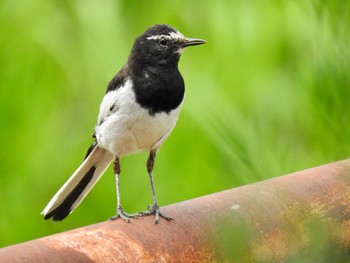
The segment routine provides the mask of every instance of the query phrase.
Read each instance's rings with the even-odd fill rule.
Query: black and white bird
[[[187,38],[174,28],[168,25],[161,24],[150,27],[141,35],[135,41],[127,62],[110,82],[105,95],[100,106],[97,125],[93,136],[95,140],[90,147],[82,164],[52,198],[43,211],[44,218],[60,221],[69,215],[82,201],[101,177],[111,162],[114,161],[114,171],[116,182],[117,206],[117,214],[110,219],[113,220],[120,218],[130,223],[130,218],[154,214],[156,224],[161,216],[170,221],[172,218],[166,216],[161,213],[157,202],[153,180],[152,172],[157,152],[176,124],[183,103],[185,88],[184,81],[178,69],[178,63],[182,52],[185,47],[204,44],[205,40]],[[121,169],[119,158],[134,153],[146,150],[150,152],[147,162],[147,168],[150,179],[153,198],[153,205],[149,206],[147,211],[132,215],[125,213],[121,205],[119,179]]]

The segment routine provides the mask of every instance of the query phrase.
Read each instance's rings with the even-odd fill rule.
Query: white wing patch
[[[104,97],[100,106],[100,109],[98,117],[98,125],[101,125],[110,114],[112,112],[117,110],[120,106],[119,103],[120,97],[122,97],[121,93],[124,93],[130,89],[131,83],[130,79],[129,79],[125,81],[125,83],[119,89],[108,92]]]

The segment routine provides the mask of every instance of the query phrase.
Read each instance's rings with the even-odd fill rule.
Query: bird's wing
[[[98,118],[98,125],[101,125],[110,114],[116,109],[117,105],[116,106],[118,95],[118,94],[115,90],[107,93],[104,97],[100,106],[100,108]]]
[[[106,93],[104,97],[100,106],[100,109],[98,117],[98,125],[101,125],[104,121],[110,114],[112,112],[117,109],[116,108],[116,103],[118,96],[117,90],[122,86],[123,86],[128,79],[128,68],[125,64],[122,68],[114,77],[110,82],[107,88]]]

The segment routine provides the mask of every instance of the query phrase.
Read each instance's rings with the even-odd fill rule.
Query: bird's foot
[[[128,223],[130,223],[130,218],[138,218],[141,216],[138,214],[129,214],[125,212],[124,211],[122,207],[120,206],[121,207],[117,207],[117,213],[116,215],[109,218],[110,221],[113,221],[118,219],[119,218],[120,218],[127,222]]]
[[[155,224],[158,224],[160,220],[160,216],[168,221],[170,221],[174,220],[174,219],[160,212],[159,206],[157,204],[153,204],[153,205],[148,206],[148,210],[146,211],[141,212],[137,215],[142,216],[155,215]]]

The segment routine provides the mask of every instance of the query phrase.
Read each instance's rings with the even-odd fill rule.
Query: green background
[[[90,143],[99,108],[107,83],[125,62],[134,39],[149,26],[158,23],[171,24],[187,36],[208,40],[206,45],[186,49],[183,53],[179,66],[186,83],[186,98],[177,126],[158,154],[154,173],[159,205],[165,205],[346,158],[350,155],[350,120],[349,116],[350,82],[349,70],[350,60],[350,1],[224,1],[118,1],[76,0],[70,1],[26,0],[22,1],[0,0],[0,173],[0,247],[103,221],[115,213],[116,202],[114,178],[111,167],[77,210],[62,222],[44,221],[40,213],[49,200],[79,165]],[[145,165],[148,152],[122,158],[121,190],[125,210],[131,212],[143,211],[151,202],[151,192]]]

